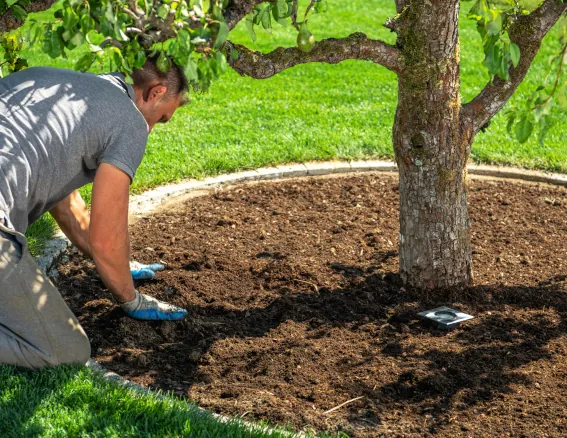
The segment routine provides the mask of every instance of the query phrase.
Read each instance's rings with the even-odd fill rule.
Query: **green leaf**
[[[84,36],[81,32],[77,32],[69,41],[70,43],[76,47],[77,47],[83,44],[85,40]]]
[[[176,56],[180,48],[177,40],[169,40],[164,44],[164,48],[166,48],[166,52],[168,56],[172,57]]]
[[[553,126],[553,122],[551,117],[549,115],[545,115],[539,119],[539,133],[538,140],[539,144],[543,147],[544,146],[545,138],[549,129]]]
[[[10,10],[12,14],[17,20],[22,21],[26,19],[27,15],[27,13],[25,9],[19,5],[18,4],[14,4],[11,8]]]
[[[292,9],[288,7],[289,4],[284,0],[277,0],[277,2],[273,4],[272,12],[275,20],[282,25],[287,25],[286,19],[290,17]]]
[[[257,25],[261,24],[262,20],[262,17],[265,9],[265,5],[259,5],[253,8],[253,23]]]
[[[502,31],[502,24],[503,26],[502,16],[501,12],[492,9],[490,10],[491,16],[491,20],[486,23],[486,28],[487,34],[492,35],[499,35]]]
[[[273,17],[276,21],[280,19],[283,14],[279,11],[283,11],[282,6],[279,5],[285,5],[285,11],[287,11],[287,6],[284,1],[278,0],[272,6],[271,12]]]
[[[500,64],[498,72],[498,76],[504,81],[508,81],[510,77],[509,74],[509,55],[506,53],[502,56],[500,60]]]
[[[494,43],[488,50],[485,58],[483,64],[488,70],[492,77],[497,74],[500,68],[502,59],[501,54],[499,47]]]
[[[257,36],[256,38],[256,34],[254,30],[254,25],[252,21],[246,20],[245,19],[245,24],[248,32],[252,40],[252,42],[256,42]]]
[[[65,30],[62,34],[61,36],[63,40],[65,42],[70,40],[72,35],[70,30]]]
[[[87,71],[93,63],[96,57],[96,53],[88,52],[90,53],[86,53],[79,58],[75,64],[74,68],[79,71]]]
[[[314,9],[316,13],[323,13],[327,12],[328,8],[328,4],[326,0],[322,0],[315,3]]]
[[[63,26],[67,29],[71,30],[75,25],[75,24],[79,22],[79,19],[70,8],[66,8],[64,11],[65,15],[64,16],[63,22]]]
[[[487,3],[486,0],[477,0],[475,4],[473,5],[468,14],[468,18],[470,18],[478,21],[484,18],[487,14],[489,8]]]
[[[219,69],[221,73],[225,73],[228,67],[228,64],[225,56],[222,52],[218,51],[215,55],[215,58],[217,62]]]
[[[27,37],[30,45],[34,45],[38,39],[40,39],[43,34],[44,30],[41,25],[32,25],[34,26],[30,29]]]
[[[112,3],[109,1],[107,4],[104,17],[108,23],[113,24],[116,22],[116,19],[113,7],[112,8]]]
[[[190,36],[189,32],[184,29],[181,29],[178,33],[178,41],[182,46],[186,47],[190,46]]]
[[[514,67],[517,67],[520,60],[521,54],[520,49],[518,45],[514,43],[510,43],[510,57]]]
[[[533,125],[527,115],[523,115],[516,125],[514,130],[517,140],[521,143],[525,143],[533,132]]]
[[[47,40],[46,38],[47,43],[44,42],[44,46],[43,51],[47,53],[51,58],[58,58],[61,54],[61,43],[57,32],[52,31],[47,34]]]
[[[61,56],[66,59],[67,57],[65,53],[65,49],[64,42],[61,36],[64,31],[64,28],[60,27],[52,34],[55,35],[51,38],[54,38],[53,43],[55,46],[55,41],[58,43],[59,47],[60,56]]]
[[[144,51],[138,51],[135,56],[134,67],[136,68],[140,68],[144,65],[146,61],[146,57]]]
[[[237,61],[239,56],[239,54],[237,50],[236,49],[232,49],[230,52],[230,58],[231,62]]]
[[[198,77],[197,66],[193,58],[190,58],[188,63],[187,64],[184,69],[185,74],[189,82],[197,81]]]
[[[270,34],[272,33],[271,24],[271,17],[269,8],[266,8],[262,14],[261,20],[263,28]]]
[[[225,42],[227,38],[229,33],[229,29],[227,24],[225,23],[227,22],[220,22],[219,30],[218,31],[214,44],[213,48],[216,49],[220,48]]]
[[[91,17],[87,14],[85,14],[80,17],[80,25],[82,32],[86,35],[91,30],[95,28],[96,24],[92,17]]]
[[[168,13],[169,15],[170,6],[166,4],[162,4],[158,7],[157,11],[157,15],[163,20],[167,19]]]

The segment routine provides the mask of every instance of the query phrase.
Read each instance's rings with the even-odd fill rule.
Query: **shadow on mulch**
[[[128,320],[110,300],[91,264],[74,254],[60,272],[59,287],[91,338],[95,358],[109,368],[143,385],[165,389],[198,401],[205,408],[221,413],[290,424],[306,430],[345,432],[351,436],[370,437],[381,435],[422,436],[427,434],[490,436],[497,434],[562,436],[566,434],[567,371],[565,275],[556,275],[567,263],[567,257],[560,236],[567,232],[566,207],[554,200],[565,198],[565,189],[504,183],[472,182],[470,197],[477,287],[424,294],[403,288],[395,272],[398,261],[395,247],[397,228],[397,189],[395,180],[386,177],[366,176],[283,182],[221,191],[222,195],[193,200],[180,211],[149,217],[134,226],[134,255],[141,261],[165,260],[169,264],[158,280],[138,285],[140,290],[189,309],[190,317],[179,323]],[[476,317],[452,332],[440,332],[417,318],[418,311],[449,304]],[[358,397],[362,397],[330,413],[325,411]]]

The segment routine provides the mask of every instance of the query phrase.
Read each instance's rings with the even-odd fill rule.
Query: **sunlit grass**
[[[225,423],[179,399],[156,394],[141,393],[106,380],[89,368],[76,366],[65,366],[43,369],[37,372],[18,371],[12,366],[0,365],[0,437],[7,438],[103,437],[108,438],[141,437],[162,437],[213,438],[222,437],[277,438],[292,437],[284,429],[272,430],[260,424],[252,429],[238,419]]]

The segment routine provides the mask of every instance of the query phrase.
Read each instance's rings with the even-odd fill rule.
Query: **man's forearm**
[[[98,242],[91,242],[90,246],[97,270],[101,278],[118,302],[125,302],[133,300],[135,296],[133,281],[129,266],[130,250],[130,244],[127,229],[120,233],[116,233],[115,238],[102,244]]]
[[[110,164],[102,163],[97,170],[93,186],[92,208],[89,232],[89,247],[100,276],[117,301],[122,302],[132,301],[136,297],[131,273],[129,268],[130,252],[130,240],[128,234],[128,205],[130,177],[120,169]]]
[[[53,207],[50,212],[64,233],[83,254],[94,259],[99,275],[105,284],[119,302],[131,301],[134,297],[134,287],[129,266],[129,260],[130,244],[127,229],[122,233],[117,233],[113,239],[102,245],[91,244],[89,231],[90,223],[90,214],[84,201],[78,191],[74,191],[67,197]]]
[[[86,256],[92,257],[89,241],[89,233],[90,215],[86,205],[79,192],[75,190],[66,198],[61,201],[52,208],[50,212],[63,232],[76,247]]]

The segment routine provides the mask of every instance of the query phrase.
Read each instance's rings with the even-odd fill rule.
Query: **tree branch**
[[[291,17],[290,15],[292,25],[299,31],[299,27],[297,23],[298,2],[298,0],[293,0],[292,6]]]
[[[407,3],[407,0],[395,0],[396,6],[396,10],[399,15],[403,10],[405,7]]]
[[[268,2],[272,3],[278,0],[232,0],[229,4],[223,11],[223,15],[227,24],[230,29],[234,28],[244,17],[250,13],[255,6],[261,3]]]
[[[541,6],[528,15],[519,17],[509,30],[510,40],[520,47],[521,55],[520,62],[516,68],[510,68],[510,81],[504,81],[498,77],[494,79],[492,84],[488,83],[482,91],[471,101],[463,106],[461,114],[462,126],[468,129],[472,129],[473,134],[477,133],[490,119],[500,111],[513,94],[526,75],[541,45],[543,38],[567,9],[567,3],[563,4],[558,0],[545,0]]]
[[[397,48],[378,40],[368,39],[363,33],[355,33],[343,39],[327,39],[317,42],[311,52],[307,53],[300,51],[297,47],[289,48],[279,48],[267,54],[254,51],[244,46],[229,42],[225,43],[229,52],[236,50],[239,57],[234,61],[229,61],[230,65],[240,74],[259,79],[265,79],[295,65],[313,62],[320,62],[335,64],[348,59],[355,59],[371,61],[384,66],[393,71],[399,73],[403,68],[403,59]]]
[[[0,34],[17,28],[21,26],[25,22],[16,19],[8,9],[4,15],[0,16]],[[37,12],[49,9],[55,2],[55,0],[35,0],[37,1],[32,1],[29,7],[24,8],[28,13]]]

